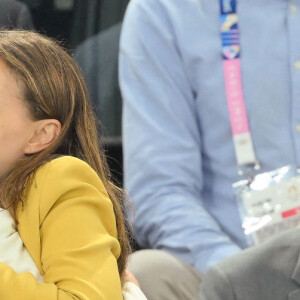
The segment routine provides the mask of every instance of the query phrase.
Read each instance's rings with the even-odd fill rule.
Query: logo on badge
[[[227,31],[233,30],[237,29],[238,25],[238,18],[237,14],[228,14],[226,15],[222,15],[221,18],[221,30],[222,32]]]
[[[233,46],[229,46],[223,47],[223,52],[224,58],[229,59],[233,59],[239,57],[240,49],[239,45],[231,45]]]

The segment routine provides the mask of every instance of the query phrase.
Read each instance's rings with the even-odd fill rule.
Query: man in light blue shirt
[[[197,269],[202,275],[211,266],[224,258],[234,255],[247,246],[236,201],[233,194],[232,184],[243,179],[239,174],[234,150],[225,90],[219,18],[219,0],[131,0],[124,20],[120,50],[120,82],[124,102],[123,129],[125,185],[137,213],[134,225],[137,242],[141,247],[164,250]],[[286,165],[298,166],[300,161],[300,0],[289,1],[285,0],[241,0],[237,2],[240,32],[242,83],[247,112],[256,155],[261,164],[260,172],[267,172]]]

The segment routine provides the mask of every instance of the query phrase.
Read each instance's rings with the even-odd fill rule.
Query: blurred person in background
[[[118,81],[118,62],[119,40],[121,27],[121,23],[117,23],[111,27],[89,38],[76,47],[74,53],[74,58],[79,65],[83,72],[86,80],[93,106],[95,109],[97,116],[105,128],[105,132],[101,135],[116,136],[121,136],[121,113],[122,105],[120,91]]]
[[[34,27],[30,11],[27,6],[23,3],[18,1],[12,0],[0,0],[0,27],[9,28],[17,28],[30,29],[34,29]]]
[[[123,133],[125,184],[136,210],[135,229],[136,239],[141,248],[156,249],[136,251],[131,259],[130,268],[136,276],[149,299],[198,299],[201,277],[209,268],[225,258],[236,254],[249,246],[248,236],[243,231],[239,205],[235,198],[233,184],[242,180],[248,180],[248,169],[254,174],[269,172],[287,165],[297,167],[300,162],[300,120],[299,116],[300,96],[300,42],[299,38],[300,14],[300,1],[271,1],[197,0],[168,1],[164,0],[131,0],[124,19],[120,45],[120,82],[123,99]]]

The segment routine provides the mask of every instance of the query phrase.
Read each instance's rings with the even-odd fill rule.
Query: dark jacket
[[[99,118],[105,129],[104,135],[113,136],[121,136],[121,117],[122,107],[121,96],[118,81],[118,57],[121,22],[115,25],[90,38],[84,42],[75,49],[74,57],[80,66],[85,76],[93,105]]]

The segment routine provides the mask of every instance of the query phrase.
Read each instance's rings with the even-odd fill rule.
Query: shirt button
[[[290,5],[290,12],[292,13],[296,13],[298,9],[299,8],[295,5]]]
[[[296,127],[296,130],[299,134],[300,132],[300,125],[299,123]]]
[[[300,69],[300,61],[295,61],[294,64],[294,66],[296,69]]]

